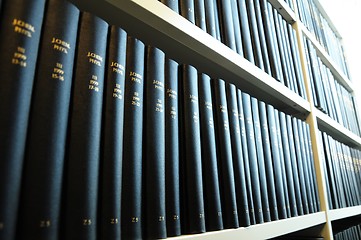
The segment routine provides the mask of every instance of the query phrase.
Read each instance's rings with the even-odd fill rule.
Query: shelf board
[[[325,10],[323,6],[319,0],[313,0],[313,1],[323,17],[324,17],[333,31],[339,39],[342,39],[342,37],[337,29],[328,15]]]
[[[341,70],[331,58],[324,48],[317,40],[315,36],[306,28],[304,24],[300,22],[300,27],[303,33],[312,43],[316,50],[317,54],[321,59],[324,64],[329,68],[335,77],[348,91],[353,92],[354,88],[353,84],[348,78]]]
[[[273,6],[283,17],[287,22],[291,24],[295,22],[296,20],[296,16],[294,12],[285,1],[281,0],[268,0]]]
[[[360,206],[356,206],[344,208],[329,210],[327,214],[327,215],[331,222],[332,221],[338,220],[342,219],[359,215],[361,215],[361,204]]]
[[[361,148],[361,138],[341,125],[341,124],[330,118],[329,116],[317,109],[315,109],[317,121],[318,123],[319,129],[324,131],[330,135],[335,139],[354,147]]]
[[[103,18],[110,23],[124,28],[129,34],[138,38],[146,43],[158,47],[167,53],[169,57],[179,62],[193,65],[200,71],[210,75],[213,78],[220,78],[232,83],[241,89],[287,113],[294,114],[300,113],[305,114],[310,113],[310,104],[305,100],[280,83],[272,77],[220,42],[193,24],[158,1],[130,0],[72,0],[80,9],[92,12]]]
[[[202,233],[203,234],[182,235],[184,236],[169,238],[174,240],[181,239],[205,239],[209,240],[216,239],[245,239],[260,240],[272,238],[305,229],[321,224],[326,223],[326,216],[325,212],[319,212],[317,213],[291,218],[254,225],[248,227],[244,227],[236,229],[230,229],[218,231]]]

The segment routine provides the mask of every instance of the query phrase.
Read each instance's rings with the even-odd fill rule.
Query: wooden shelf
[[[320,57],[322,61],[331,71],[335,77],[348,91],[353,92],[354,88],[353,84],[348,78],[341,70],[331,58],[324,48],[317,40],[315,36],[300,22],[300,27],[304,35],[311,41],[315,48],[318,56]]]
[[[141,39],[147,43],[158,47],[165,51],[172,58],[182,63],[186,63],[195,66],[198,70],[208,74],[213,78],[220,78],[232,83],[241,89],[287,113],[304,113],[306,114],[310,112],[310,104],[305,100],[290,90],[285,86],[238,54],[193,24],[158,1],[130,0],[93,0],[91,5],[88,0],[73,0],[79,7],[95,13],[109,22],[123,27],[128,33]]]
[[[361,138],[352,132],[347,129],[324,113],[317,109],[315,109],[318,125],[320,130],[324,131],[337,140],[357,148],[361,148]]]
[[[361,215],[361,206],[355,206],[353,207],[341,208],[339,209],[329,210],[327,214],[330,221],[333,221],[342,219],[359,215]]]
[[[287,22],[291,24],[295,22],[296,20],[296,16],[294,12],[285,1],[279,0],[269,0],[269,1],[273,6],[273,7],[277,9],[277,10],[283,17]]]
[[[180,239],[205,239],[209,240],[216,239],[245,239],[260,240],[272,238],[305,229],[321,224],[326,223],[326,217],[325,212],[320,212],[312,214],[290,218],[266,223],[262,224],[253,225],[245,228],[231,229],[200,234],[186,235],[178,237],[170,238],[175,240]]]

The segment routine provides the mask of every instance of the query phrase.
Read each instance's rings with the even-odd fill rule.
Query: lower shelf
[[[203,234],[186,235],[178,237],[170,238],[171,239],[205,239],[209,240],[216,239],[245,239],[260,240],[272,238],[304,229],[306,229],[326,222],[326,216],[325,212],[317,212],[319,213],[310,214],[302,216],[285,219],[266,223],[262,224],[253,225],[248,227],[235,229],[230,229],[219,231],[203,233]]]

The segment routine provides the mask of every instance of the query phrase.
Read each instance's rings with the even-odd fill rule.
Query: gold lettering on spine
[[[115,225],[119,223],[119,222],[118,218],[111,218],[110,220],[110,224]]]
[[[177,215],[173,215],[173,220],[177,221],[178,219],[179,221],[179,216]]]
[[[54,79],[57,79],[61,81],[64,81],[64,75],[65,73],[63,69],[63,64],[59,63],[56,63],[54,69],[53,67],[53,72],[51,77]]]
[[[123,99],[122,91],[121,88],[120,84],[118,84],[116,83],[114,88],[113,89],[113,95],[112,93],[113,98],[122,99]]]
[[[155,90],[158,90],[163,92],[164,90],[164,85],[161,81],[155,80],[154,79],[152,83],[153,85]],[[158,112],[163,113],[164,109],[163,111],[163,100],[161,99],[157,99],[155,106],[155,111]]]
[[[139,221],[139,217],[131,217],[131,222],[134,223],[138,223]]]
[[[58,38],[53,37],[51,41],[51,42],[53,45],[53,49],[58,51],[67,54],[71,47],[70,48],[70,43],[67,42]]]
[[[102,66],[103,58],[99,55],[95,53],[91,52],[87,52],[87,56],[89,63],[90,63],[94,64],[98,66]]]
[[[15,51],[12,60],[12,64],[17,65],[18,65],[25,68],[27,65],[27,59],[26,52],[25,48],[20,47],[18,46]]]
[[[99,82],[96,80],[98,80],[96,75],[92,75],[92,77],[89,81],[88,89],[91,90],[96,91],[94,92],[99,92]]]
[[[134,92],[132,99],[132,105],[138,107],[140,107],[140,103],[141,105],[140,100],[139,94],[138,92]]]
[[[161,222],[165,221],[165,216],[159,216],[158,219],[159,222]]]
[[[14,26],[14,32],[24,35],[27,37],[31,38],[32,37],[32,33],[35,33],[35,27],[32,25],[22,20],[18,19],[13,19],[12,25]]]
[[[41,229],[42,228],[47,228],[51,226],[51,221],[49,220],[41,220],[39,225]]]
[[[90,219],[84,219],[82,220],[83,226],[90,226],[92,224],[92,220]]]

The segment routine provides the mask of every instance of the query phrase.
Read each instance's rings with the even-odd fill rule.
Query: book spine
[[[124,117],[123,138],[127,140],[123,142],[123,162],[121,206],[122,211],[121,220],[122,225],[121,232],[122,238],[141,238],[142,234],[143,216],[142,212],[143,194],[142,189],[143,169],[142,165],[143,151],[143,110],[144,106],[143,101],[144,97],[145,49],[144,43],[138,39],[132,36],[127,36],[126,68],[124,102]]]
[[[202,154],[202,170],[204,186],[205,215],[206,216],[206,227],[207,231],[211,231],[223,229],[222,209],[221,202],[217,161],[217,156],[216,141],[213,110],[213,105],[211,85],[211,80],[208,75],[201,73],[199,75],[199,97],[200,119],[201,134]]]
[[[233,20],[232,13],[232,9],[231,2],[228,0],[217,0],[218,5],[220,25],[221,31],[221,36],[222,42],[226,45],[231,49],[235,51],[237,50],[236,45],[236,41],[235,37]]]
[[[99,18],[87,12],[83,12],[81,18],[80,28],[75,71],[71,118],[70,117],[69,155],[67,165],[66,199],[65,208],[65,238],[88,239],[96,239],[97,229],[98,181],[100,153],[100,142],[102,110],[105,67],[105,61],[107,41],[108,24]]]
[[[276,194],[275,183],[275,179],[272,160],[272,156],[270,144],[269,128],[267,119],[266,106],[265,102],[260,101],[258,102],[259,108],[259,114],[261,129],[262,139],[264,154],[264,160],[265,164],[266,176],[268,195],[269,205],[271,216],[271,220],[278,220],[278,212]]]
[[[246,0],[237,0],[238,6],[239,15],[241,32],[242,36],[243,44],[244,48],[243,49],[244,53],[244,57],[248,60],[253,63],[255,63],[252,44],[251,34],[249,26],[248,15],[246,5]]]
[[[242,33],[241,34],[240,20],[238,8],[237,4],[237,0],[231,0],[230,2],[231,6],[232,14],[231,12],[232,17],[234,30],[234,34],[236,49],[235,49],[238,54],[242,56],[244,56],[243,46]]]
[[[285,160],[284,152],[284,148],[282,140],[281,128],[280,123],[279,110],[275,109],[275,120],[277,132],[278,144],[280,160],[280,164],[283,181],[284,196],[285,197],[286,209],[287,217],[291,217],[290,201],[290,197],[289,193],[288,184],[286,173]]]
[[[264,223],[264,216],[262,204],[261,193],[261,189],[259,177],[259,172],[256,147],[253,120],[251,106],[251,99],[250,95],[246,94],[247,93],[242,92],[242,98],[245,126],[247,140],[248,154],[249,167],[250,171],[252,186],[252,191],[255,211],[256,223]]]
[[[298,167],[296,157],[295,141],[293,133],[292,123],[292,119],[290,115],[286,115],[286,123],[288,136],[289,144],[289,150],[291,165],[292,170],[291,171],[293,175],[294,183],[295,194],[297,207],[297,211],[298,215],[302,215],[304,214],[301,194],[300,182],[300,178],[298,172]]]
[[[174,12],[179,13],[179,0],[160,0],[160,1],[174,11]]]
[[[243,154],[245,178],[246,178],[247,197],[248,201],[249,208],[250,224],[252,225],[256,224],[256,220],[253,201],[252,188],[253,188],[251,180],[251,173],[248,158],[249,160],[248,148],[248,144],[247,139],[244,113],[242,95],[242,91],[238,89],[237,90],[237,100],[239,116],[239,121],[241,137],[242,145],[241,144]]]
[[[255,138],[256,150],[257,154],[257,158],[259,173],[260,188],[261,192],[262,208],[264,216],[264,221],[267,222],[271,221],[271,216],[269,204],[268,193],[268,189],[267,185],[268,185],[266,177],[266,170],[264,156],[264,151],[262,139],[260,119],[259,113],[258,102],[257,98],[251,97],[251,104],[253,121]]]
[[[122,29],[112,25],[109,30],[109,37],[107,63],[106,74],[103,119],[103,125],[102,146],[101,178],[100,222],[100,237],[103,239],[118,239],[121,235],[121,210],[122,176],[123,148],[124,100],[125,77],[126,55],[127,33]]]
[[[235,228],[239,227],[239,226],[236,195],[235,182],[233,161],[231,139],[228,113],[227,108],[226,89],[224,80],[219,79],[214,81],[215,103],[216,114],[217,124],[217,143],[219,151],[219,163],[218,163],[220,171],[222,204],[224,228]]]
[[[247,190],[244,164],[243,153],[240,128],[239,115],[237,100],[237,90],[234,84],[227,84],[226,90],[227,94],[228,114],[229,118],[229,122],[231,141],[233,161],[235,182],[237,204],[239,223],[239,225],[244,227],[250,225],[249,208],[247,194]]]
[[[194,0],[194,7],[195,13],[194,11],[195,17],[195,24],[204,31],[207,32],[206,17],[205,7],[205,3],[204,0]]]
[[[196,233],[205,232],[204,198],[203,190],[202,171],[201,138],[200,134],[199,111],[198,88],[197,70],[193,66],[187,65],[183,65],[183,74],[182,78],[183,90],[183,100],[184,134],[183,136],[184,140],[184,164],[185,176],[184,174],[186,197],[186,209],[187,219],[184,219],[186,225],[185,228],[187,233]]]
[[[291,153],[289,135],[286,125],[286,117],[285,113],[281,112],[279,112],[280,123],[281,139],[282,139],[283,151],[285,167],[285,173],[287,180],[287,185],[290,203],[290,207],[291,215],[292,217],[297,216],[298,216],[298,212],[296,199],[295,186],[292,167]]]
[[[45,4],[45,0],[35,1],[15,0],[17,1],[7,1],[3,3],[1,8],[2,12],[0,20],[1,24],[0,35],[0,48],[1,54],[0,63],[1,69],[0,76],[2,80],[0,91],[0,110],[2,113],[0,117],[0,153],[1,157],[0,166],[0,208],[0,239],[15,239],[15,227],[17,219],[19,201],[20,197],[21,179],[29,113],[36,65]]]
[[[165,137],[166,141],[165,150],[165,155],[166,163],[165,161],[166,195],[166,214],[167,236],[178,236],[181,234],[180,217],[180,184],[179,180],[180,176],[179,165],[179,159],[180,155],[179,150],[180,143],[179,142],[179,100],[178,92],[179,94],[178,83],[178,63],[166,57],[165,66],[165,84],[166,88],[165,111]]]
[[[283,174],[281,170],[280,155],[278,144],[277,129],[275,118],[275,108],[271,105],[267,105],[267,117],[269,126],[269,130],[270,142],[272,156],[274,173],[277,203],[277,206],[279,219],[285,219],[287,216],[286,207],[285,194],[283,186],[283,180],[282,176]]]
[[[196,22],[195,17],[195,13],[194,0],[179,0],[180,4],[180,6],[179,10],[181,15],[182,16],[192,23],[195,24]]]
[[[37,72],[35,76],[31,110],[29,121],[28,133],[23,175],[23,183],[21,196],[17,238],[24,239],[30,236],[37,239],[58,239],[60,231],[60,211],[62,192],[63,175],[69,108],[75,50],[79,15],[79,11],[74,5],[62,0],[49,0],[44,21],[44,29],[39,50]]]
[[[167,237],[165,215],[166,217],[165,192],[165,118],[164,109],[165,95],[164,91],[165,77],[165,54],[157,48],[148,45],[146,52],[147,52],[146,60],[145,101],[145,115],[144,119],[145,125],[145,154],[143,164],[145,175],[145,216],[145,234],[147,238],[158,239]]]
[[[252,0],[246,0],[246,6],[249,20],[249,24],[251,36],[253,47],[253,51],[255,59],[255,63],[260,69],[264,70],[264,65],[262,55],[261,43],[260,42],[258,27],[257,22],[255,11],[254,1]]]
[[[216,17],[215,13],[216,9],[215,3],[213,0],[209,0],[205,5],[205,9],[206,27],[207,31],[212,37],[217,38],[217,31],[216,20],[218,23],[218,19]]]

